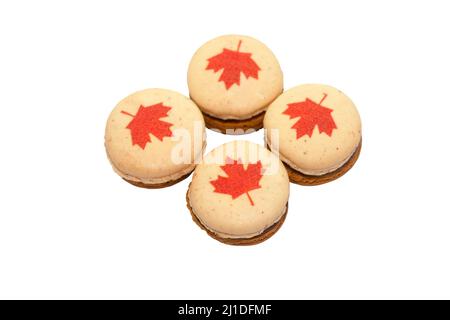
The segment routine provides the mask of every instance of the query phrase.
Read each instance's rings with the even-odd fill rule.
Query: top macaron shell
[[[354,104],[345,94],[333,87],[319,84],[309,84],[297,86],[286,91],[269,106],[264,119],[264,125],[267,143],[272,150],[276,149],[278,140],[280,158],[294,169],[305,174],[314,175],[321,175],[336,170],[350,158],[357,148],[361,140],[361,123],[359,114]],[[311,105],[314,109],[305,110]]]
[[[264,111],[267,107],[283,90],[283,75],[279,64],[273,53],[261,42],[251,37],[238,35],[226,35],[211,40],[198,49],[190,63],[188,73],[188,84],[191,98],[196,102],[201,110],[207,114],[222,119],[247,119]],[[243,70],[233,64],[233,57],[226,61],[210,59],[229,51],[242,53],[245,59],[253,60],[247,70]],[[230,77],[223,77],[224,70],[221,66],[225,65],[231,60],[229,71],[233,69],[238,76],[232,82]]]
[[[218,147],[206,155],[201,163],[196,167],[189,190],[189,201],[194,213],[204,226],[223,237],[230,238],[248,238],[259,234],[279,220],[285,211],[289,195],[289,180],[286,170],[278,157],[263,147],[246,141],[234,141]],[[244,193],[235,195],[234,199],[231,194],[218,192],[215,183],[219,181],[226,183],[230,175],[221,168],[228,162],[226,158],[239,161],[243,167],[235,170],[252,170],[256,167],[249,169],[249,164],[254,166],[261,160],[261,177],[258,181],[260,188],[248,190],[248,195]],[[229,181],[230,184],[235,183],[239,184],[239,181]],[[236,188],[231,188],[231,192],[236,191]],[[241,179],[249,180],[247,176]],[[251,155],[257,155],[253,159]]]
[[[105,134],[105,144],[108,156],[115,170],[119,175],[128,180],[147,183],[157,183],[169,181],[176,178],[181,174],[190,172],[193,168],[195,159],[201,157],[204,145],[204,121],[201,113],[195,104],[188,98],[176,92],[163,89],[147,89],[133,94],[122,100],[111,113],[108,119]],[[155,128],[147,133],[133,137],[130,127],[131,122],[137,117],[140,110],[151,110],[145,108],[153,108],[157,114]],[[180,135],[189,136],[187,147],[180,144]]]

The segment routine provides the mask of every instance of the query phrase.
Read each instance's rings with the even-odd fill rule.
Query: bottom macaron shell
[[[161,183],[153,184],[148,184],[141,182],[136,181],[128,180],[124,178],[122,179],[124,180],[132,185],[136,186],[137,187],[149,189],[158,189],[168,187],[173,185],[185,179],[191,175],[195,168],[194,169],[185,175],[173,180]]]
[[[350,170],[354,165],[358,159],[361,150],[362,140],[353,154],[345,164],[336,170],[320,176],[308,175],[302,173],[290,167],[287,163],[283,162],[288,173],[289,178],[290,182],[295,183],[300,185],[311,186],[324,184],[332,181],[337,179],[342,176]]]
[[[208,128],[212,130],[218,131],[224,134],[234,134],[236,135],[248,133],[247,130],[251,130],[257,131],[263,127],[263,122],[265,111],[264,111],[259,114],[247,119],[241,120],[237,120],[233,119],[227,120],[220,119],[204,113],[203,114],[206,126]],[[236,132],[232,131],[236,130]]]
[[[211,237],[216,240],[225,244],[230,245],[243,246],[247,246],[259,244],[269,239],[280,229],[284,222],[286,218],[288,210],[288,203],[286,203],[286,211],[284,215],[275,223],[271,226],[266,229],[260,234],[254,237],[250,238],[224,238],[209,230],[202,224],[195,214],[189,202],[189,187],[186,195],[186,199],[187,207],[191,213],[192,219],[195,223]]]

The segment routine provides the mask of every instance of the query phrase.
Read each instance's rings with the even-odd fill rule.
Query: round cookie
[[[205,116],[206,126],[211,129],[215,129],[223,133],[232,134],[243,134],[250,129],[256,130],[262,128],[264,113],[267,107],[283,90],[283,75],[279,64],[273,53],[262,43],[254,38],[238,35],[226,35],[211,40],[198,49],[191,60],[188,71],[188,85],[191,98],[195,101]]]
[[[187,205],[195,222],[213,238],[227,244],[238,245],[251,245],[260,243],[268,239],[280,228],[286,217],[289,193],[289,178],[286,170],[277,156],[261,146],[247,141],[234,141],[218,147],[207,154],[196,168],[187,193]]]
[[[318,84],[307,84],[295,87],[286,91],[281,95],[269,106],[264,119],[265,137],[266,143],[271,150],[278,154],[281,160],[286,164],[291,182],[306,185],[316,185],[331,181],[343,175],[353,166],[359,156],[361,145],[361,123],[359,114],[353,102],[342,92],[330,86]]]
[[[201,112],[191,100],[176,92],[162,89],[147,89],[133,94],[120,101],[111,113],[108,119],[105,132],[105,146],[108,157],[116,173],[127,181],[139,187],[158,188],[169,186],[185,178],[194,170],[196,162],[201,160],[205,144],[205,126]]]

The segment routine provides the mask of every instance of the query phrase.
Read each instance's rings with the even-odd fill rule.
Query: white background
[[[449,195],[450,82],[449,1],[308,1],[165,1],[2,1],[0,5],[0,166],[0,298],[422,298],[450,298],[450,216]],[[159,190],[138,189],[124,182],[113,172],[106,158],[103,143],[104,126],[109,113],[118,101],[134,91],[151,87],[169,88],[187,95],[186,70],[193,52],[208,39],[227,33],[249,34],[266,43],[278,57],[285,74],[285,89],[307,82],[331,84],[347,93],[359,108],[363,123],[363,150],[355,167],[339,180],[317,187],[291,185],[290,208],[286,223],[271,240],[254,247],[231,247],[212,240],[192,222],[184,198],[190,178],[170,188]],[[208,132],[208,150],[234,138]],[[262,131],[243,138],[262,143]]]

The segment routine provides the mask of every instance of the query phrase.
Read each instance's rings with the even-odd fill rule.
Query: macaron
[[[235,245],[253,245],[265,241],[277,232],[285,220],[288,208],[289,188],[289,181],[287,171],[277,156],[262,146],[246,141],[233,141],[216,148],[206,155],[196,168],[186,196],[188,207],[194,221],[213,238],[226,244]]]
[[[196,102],[204,115],[207,127],[228,134],[242,134],[262,128],[264,113],[269,104],[283,91],[283,75],[277,59],[268,47],[256,39],[247,36],[237,35],[225,35],[209,41],[199,48],[193,56],[188,69],[188,86],[191,99]]]
[[[205,127],[202,114],[196,105],[188,98],[176,92],[163,89],[146,89],[132,94],[122,100],[112,111],[107,121],[105,133],[105,144],[107,155],[114,170],[123,179],[136,186],[150,188],[162,188],[173,184],[186,178],[194,170],[196,163],[201,159],[205,145]]]
[[[303,185],[316,185],[328,182],[338,178],[350,170],[357,160],[361,149],[361,120],[355,104],[342,92],[331,86],[319,84],[308,84],[295,87],[286,91],[275,100],[269,107],[264,117],[265,138],[268,148],[277,153],[286,166],[291,182]]]

